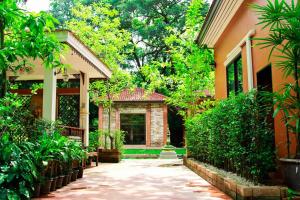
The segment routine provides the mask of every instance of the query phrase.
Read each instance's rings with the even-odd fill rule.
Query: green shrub
[[[274,135],[271,122],[268,117],[272,110],[270,100],[264,96],[253,91],[246,94],[243,94],[220,101],[214,108],[187,120],[186,122],[187,140],[187,147],[191,156],[201,161],[209,163],[217,167],[240,174],[242,176],[257,182],[262,181],[266,176],[269,171],[274,169],[275,154],[274,149]]]
[[[123,149],[125,138],[125,132],[120,130],[115,130],[110,132],[106,130],[99,130],[100,144],[106,149],[118,149],[121,153],[123,150]]]
[[[97,147],[98,149],[101,145],[101,143],[100,139],[101,133],[98,131],[92,131],[94,132],[90,132],[89,135],[89,145],[88,150],[89,152],[93,152],[97,151]]]
[[[33,190],[34,184],[38,177],[38,172],[34,160],[35,160],[33,152],[35,148],[34,144],[28,142],[24,142],[20,144],[15,143],[11,142],[10,138],[8,134],[4,134],[0,139],[0,194],[0,199],[6,200],[7,199],[30,199],[31,194]]]

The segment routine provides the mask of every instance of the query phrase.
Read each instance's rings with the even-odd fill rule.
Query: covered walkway
[[[182,161],[150,159],[141,160],[128,159],[130,160],[124,160],[118,164],[101,164],[97,167],[95,167],[85,170],[84,177],[53,193],[41,199],[62,200],[107,200],[161,200],[213,200],[230,199],[230,198],[204,180],[186,167],[182,165]]]

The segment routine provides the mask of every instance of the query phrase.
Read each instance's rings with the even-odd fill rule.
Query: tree
[[[71,30],[80,37],[83,42],[87,45],[95,52],[97,52],[98,56],[112,69],[118,69],[120,65],[125,63],[127,58],[128,49],[124,48],[128,45],[130,38],[130,33],[125,30],[120,28],[121,23],[118,17],[118,11],[112,8],[109,4],[97,3],[92,3],[91,5],[87,5],[79,4],[72,8],[72,15],[75,17],[66,22],[66,27]]]
[[[118,70],[114,70],[113,76],[108,80],[102,80],[91,83],[90,88],[90,94],[92,102],[96,104],[98,106],[102,105],[104,108],[108,110],[108,131],[109,137],[114,138],[115,138],[115,136],[111,136],[111,110],[113,103],[113,99],[117,97],[124,89],[128,89],[133,88],[133,86],[130,74],[120,69]],[[107,145],[106,136],[104,142],[106,147]]]
[[[253,7],[259,15],[259,24],[263,26],[263,29],[269,29],[269,35],[264,38],[255,38],[259,41],[258,45],[262,46],[262,48],[271,48],[269,59],[273,54],[280,60],[274,64],[281,69],[285,77],[291,77],[295,80],[291,83],[286,83],[282,90],[276,93],[274,101],[277,108],[275,109],[274,116],[281,112],[284,114],[285,125],[290,133],[294,133],[296,136],[296,158],[300,159],[300,89],[299,85],[300,67],[300,39],[299,35],[300,21],[300,2],[296,3],[292,0],[290,4],[283,0],[275,0],[274,2],[268,1],[267,5],[262,6],[254,4]]]
[[[169,36],[163,41],[170,51],[166,52],[169,54],[170,60],[161,62],[157,61],[143,67],[142,72],[148,82],[148,89],[151,91],[158,88],[168,94],[167,103],[173,106],[181,108],[180,114],[186,117],[186,111],[189,110],[193,115],[199,108],[199,100],[207,95],[204,93],[209,90],[212,95],[213,93],[213,84],[214,80],[213,71],[211,64],[213,59],[211,50],[201,47],[194,43],[194,39],[199,30],[204,18],[202,16],[200,12],[206,4],[201,0],[194,0],[188,8],[186,17],[185,28],[186,30],[184,35],[178,29],[169,29]],[[161,71],[165,71],[165,73],[161,73]]]
[[[120,0],[102,0],[98,2],[111,4],[114,9],[118,10],[118,16],[121,22],[121,28],[127,30],[130,34],[130,43],[125,47],[133,50],[128,53],[127,62],[122,64],[122,67],[126,69],[134,70],[136,75],[135,82],[140,85],[144,82],[144,78],[140,71],[143,66],[152,63],[153,61],[166,62],[170,60],[169,47],[165,44],[165,40],[169,35],[170,29],[177,30],[179,34],[183,35],[186,31],[185,25],[187,9],[191,1],[189,0],[149,0],[145,1],[135,0],[126,1]],[[67,16],[71,18],[77,18],[74,16],[69,14],[68,7],[61,6],[61,11],[55,5],[58,0],[52,0],[51,12],[58,18],[66,18],[63,16]],[[205,16],[209,7],[209,3],[204,3],[200,10],[197,10],[201,16]],[[69,2],[73,2],[68,6],[74,6],[75,0],[70,1],[68,0],[60,0],[59,3],[64,5]],[[79,0],[83,4],[88,5],[94,0]],[[162,69],[161,73],[163,74],[168,73]]]
[[[19,70],[29,71],[33,67],[29,60],[41,59],[46,67],[56,67],[61,65],[59,60],[61,51],[63,47],[51,32],[54,30],[55,24],[57,21],[50,15],[44,12],[37,14],[30,13],[19,8],[18,5],[21,1],[13,0],[1,0],[0,3],[0,67],[1,89],[0,98],[5,95],[7,88],[7,79],[6,75],[7,69],[16,72]]]

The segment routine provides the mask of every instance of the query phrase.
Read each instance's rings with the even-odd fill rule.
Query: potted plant
[[[105,149],[99,149],[98,154],[99,152],[99,161],[105,163],[116,163],[120,162],[121,158],[121,154],[124,142],[124,132],[119,130],[116,130],[111,132],[105,131],[100,131],[101,138],[103,138],[104,148]]]
[[[259,15],[260,24],[265,28],[269,28],[269,35],[265,38],[257,38],[262,42],[258,43],[265,48],[270,46],[271,50],[270,57],[275,52],[279,61],[276,64],[283,72],[287,79],[289,76],[293,81],[286,84],[280,92],[274,94],[275,109],[274,116],[281,112],[286,127],[287,145],[287,151],[288,153],[287,158],[281,158],[280,161],[282,162],[285,179],[288,186],[293,189],[300,192],[300,113],[300,97],[299,78],[300,72],[299,68],[300,60],[300,38],[298,37],[300,20],[299,16],[300,10],[300,2],[280,0],[281,1],[270,1],[265,5],[252,5]],[[290,136],[294,134],[296,148],[294,152],[291,152],[290,145],[291,141]]]

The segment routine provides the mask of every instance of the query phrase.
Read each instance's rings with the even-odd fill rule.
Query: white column
[[[85,130],[84,141],[84,145],[87,146],[89,145],[89,95],[88,91],[89,87],[89,78],[87,74],[81,72],[80,79],[80,128],[82,128]]]
[[[253,81],[253,68],[252,51],[252,44],[251,39],[249,36],[246,40],[246,48],[247,62],[247,66],[248,82],[248,89],[249,91],[254,88]]]
[[[44,73],[44,77],[43,96],[43,119],[44,119],[48,121],[55,121],[56,119],[56,88],[57,82],[55,73],[55,69],[45,69]]]

